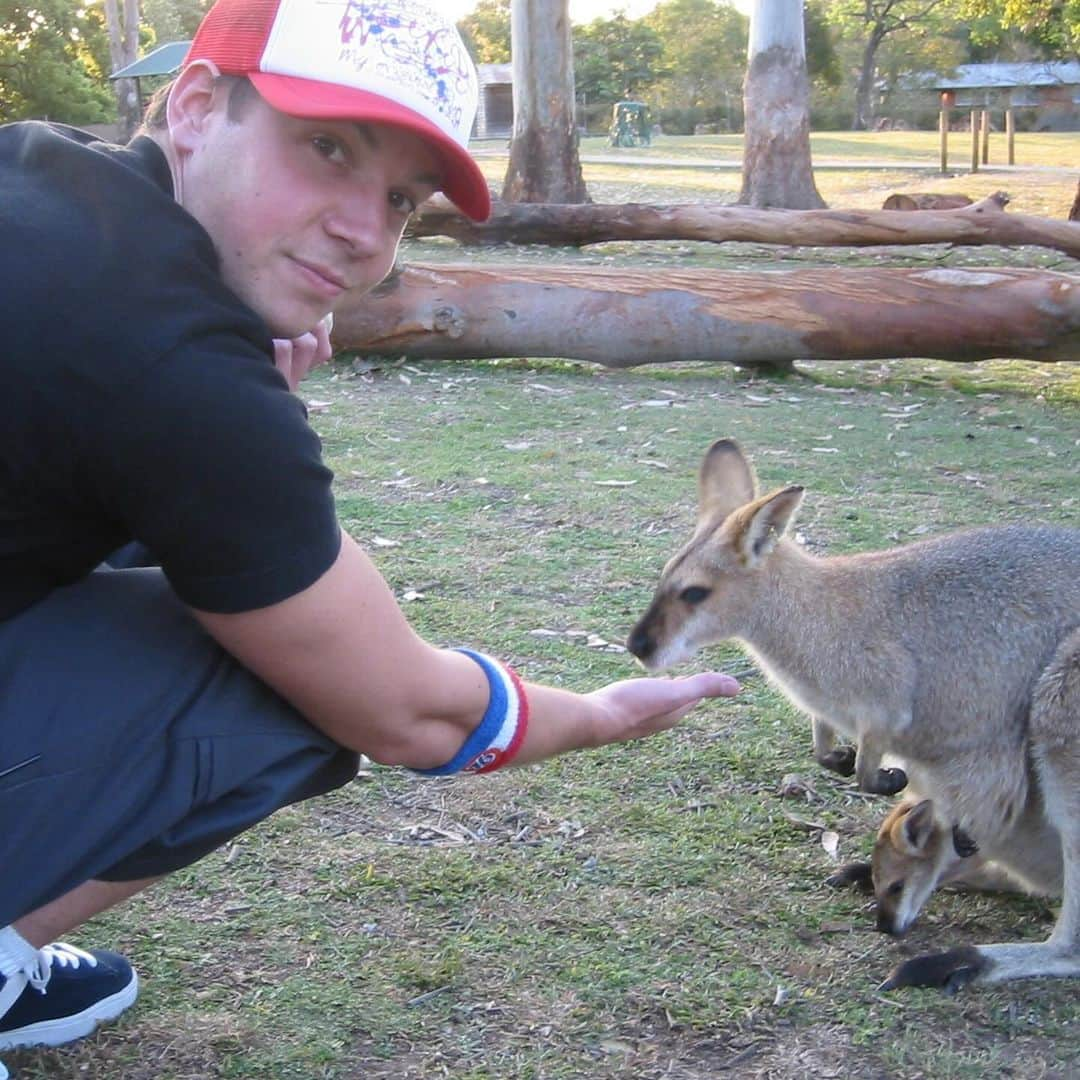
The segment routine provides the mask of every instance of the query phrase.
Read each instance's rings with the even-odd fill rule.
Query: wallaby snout
[[[656,619],[652,606],[632,629],[627,641],[627,649],[646,669],[653,670],[653,662],[658,646],[658,641],[654,626]]]
[[[876,909],[876,930],[895,938],[901,938],[905,936],[907,932],[908,927],[900,927],[894,920],[894,914],[890,911],[882,906],[878,905]]]
[[[708,633],[708,623],[695,618],[694,605],[700,603],[709,590],[698,586],[681,590],[684,595],[671,597],[666,592],[659,594],[632,630],[627,640],[627,649],[648,671],[660,671],[688,659],[703,645],[713,640]],[[701,629],[705,630],[704,638],[700,637]]]

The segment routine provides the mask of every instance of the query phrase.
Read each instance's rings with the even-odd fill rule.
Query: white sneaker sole
[[[74,1015],[41,1022],[0,1034],[0,1051],[33,1046],[58,1046],[89,1035],[100,1023],[116,1018],[134,1002],[138,994],[138,977],[134,971],[129,983],[114,994],[95,1003],[80,1013]],[[5,1076],[4,1072],[0,1071],[0,1077]]]

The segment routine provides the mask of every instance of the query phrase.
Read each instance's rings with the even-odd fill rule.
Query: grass
[[[1012,212],[1064,219],[1076,195],[1080,156],[1080,133],[1017,133],[1016,138],[1016,169],[997,169],[1007,160],[1004,134],[991,134],[989,166],[970,174],[970,136],[953,132],[949,145],[950,174],[943,177],[937,169],[940,158],[938,133],[922,132],[816,132],[811,134],[812,161],[819,167],[814,179],[823,198],[834,209],[879,209],[888,194],[927,191],[966,195],[976,200],[1004,189],[1012,198]],[[590,135],[580,141],[584,175],[594,201],[686,202],[704,200],[734,203],[741,188],[742,135],[693,136],[660,136],[647,148],[623,149],[609,147],[605,138]],[[490,183],[500,188],[506,170],[505,143],[479,143],[483,153],[479,160]],[[708,162],[725,162],[727,167],[708,169]],[[844,169],[830,167],[840,160],[846,164]],[[623,163],[629,158],[642,163],[631,166]],[[685,168],[666,163],[683,160]],[[850,167],[864,162],[865,169]]]
[[[282,811],[229,846],[84,929],[74,940],[128,952],[144,977],[140,1005],[92,1038],[68,1049],[4,1055],[18,1080],[206,1080],[317,1080],[542,1080],[842,1076],[851,1080],[1073,1075],[1080,1048],[1080,1013],[1073,984],[1040,979],[944,997],[931,991],[882,996],[874,989],[899,957],[964,942],[1046,937],[1054,905],[1031,898],[940,893],[903,944],[877,934],[863,898],[823,887],[835,863],[821,843],[822,827],[838,833],[841,860],[864,856],[886,801],[863,796],[810,761],[808,723],[752,672],[739,699],[703,706],[670,734],[471,781],[430,780],[371,766],[347,789]],[[693,525],[694,474],[703,449],[719,435],[737,436],[754,458],[763,483],[804,482],[809,492],[797,528],[824,551],[867,549],[984,521],[1078,522],[1080,365],[1007,362],[966,365],[914,361],[801,365],[798,375],[772,380],[722,365],[677,365],[616,371],[557,361],[356,365],[346,356],[304,388],[336,479],[340,517],[381,566],[417,629],[435,643],[469,643],[504,656],[529,677],[583,690],[635,672],[619,643],[646,604],[661,566]],[[688,255],[661,248],[580,253],[574,257],[681,262]],[[749,667],[736,648],[718,647],[701,660],[735,672]],[[780,779],[794,772],[811,785],[807,798],[782,797]],[[409,258],[463,257],[427,244]],[[775,256],[742,251],[749,265]],[[504,257],[557,257],[534,249]]]
[[[901,161],[916,165],[938,165],[940,153],[940,137],[937,131],[894,131],[890,132],[811,132],[811,158],[825,162],[840,158],[846,161]],[[687,157],[691,159],[741,161],[744,139],[740,133],[709,136],[658,136],[648,148],[621,149],[609,147],[604,136],[588,136],[581,140],[581,154],[586,155],[603,154],[617,160],[620,156],[640,156],[661,158],[669,156]],[[1075,170],[1080,133],[1017,132],[1014,143],[1016,164],[1060,167]],[[958,165],[967,163],[970,152],[970,133],[951,131],[949,139],[950,157],[955,156]],[[1007,163],[1007,143],[1004,133],[992,132],[989,141],[989,165]]]

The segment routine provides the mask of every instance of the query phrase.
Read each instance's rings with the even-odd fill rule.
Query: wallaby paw
[[[907,773],[901,768],[883,768],[878,770],[872,781],[862,789],[872,793],[890,796],[902,791],[908,784]]]
[[[922,954],[897,965],[878,989],[883,992],[906,987],[921,987],[938,988],[951,996],[989,970],[990,961],[974,946],[961,946],[941,953]]]
[[[954,849],[957,855],[962,858],[968,858],[975,855],[979,850],[977,842],[965,831],[959,825],[954,825],[952,831],[952,837]]]
[[[851,776],[855,773],[856,751],[855,746],[841,746],[830,751],[819,759],[819,763],[825,768],[843,776]]]
[[[870,862],[852,862],[841,867],[834,873],[825,879],[825,885],[834,888],[843,888],[852,887],[864,893],[873,893],[872,874],[872,866]]]

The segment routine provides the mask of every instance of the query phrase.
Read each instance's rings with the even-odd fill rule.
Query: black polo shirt
[[[121,149],[60,125],[31,122],[0,126],[0,537],[0,620],[12,617],[57,587],[79,580],[121,545],[135,538],[150,547],[182,601],[216,613],[249,610],[283,600],[313,583],[334,562],[340,541],[328,471],[303,406],[274,366],[271,335],[264,322],[223,284],[211,238],[173,199],[170,171],[159,147],[144,137]]]

